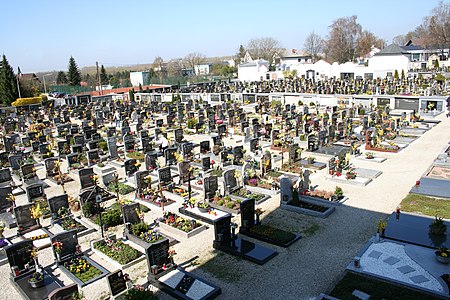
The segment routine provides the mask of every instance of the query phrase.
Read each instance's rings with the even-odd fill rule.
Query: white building
[[[265,80],[266,76],[267,71],[268,73],[269,67],[269,62],[265,60],[259,59],[261,60],[257,60],[238,65],[238,76],[239,80],[244,81],[256,81]]]
[[[144,71],[142,72],[130,72],[130,79],[132,86],[147,85],[149,82],[149,72]]]
[[[397,69],[399,76],[403,70],[406,74],[410,68],[410,56],[408,52],[399,46],[391,44],[375,55],[369,59],[368,69],[368,73],[372,73],[374,78],[381,77],[379,78],[392,77],[393,75]]]
[[[212,69],[212,64],[198,64],[200,65],[195,65],[194,68],[195,75],[209,75]]]

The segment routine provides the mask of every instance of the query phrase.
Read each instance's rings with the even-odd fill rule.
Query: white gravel
[[[360,263],[363,271],[410,284],[416,285],[423,288],[439,292],[443,292],[442,285],[431,275],[405,253],[404,246],[399,244],[385,241],[380,243],[373,243],[361,257]],[[414,283],[410,278],[418,275],[422,275],[430,281],[419,283]],[[397,269],[403,266],[409,266],[416,270],[406,274],[404,274]],[[383,261],[390,257],[394,257],[400,260],[392,265],[391,265]],[[383,254],[377,259],[368,255],[373,251],[377,251]]]

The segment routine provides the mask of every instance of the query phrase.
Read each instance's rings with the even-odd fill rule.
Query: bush
[[[140,234],[148,231],[149,230],[149,226],[145,223],[144,222],[140,222],[132,225],[132,234],[136,236],[140,236]]]
[[[128,290],[124,296],[124,299],[127,300],[156,300],[157,298],[152,291],[144,289],[144,288],[137,287],[133,287],[133,288]]]
[[[228,202],[226,205],[227,208],[232,209],[234,207],[234,203],[232,202]]]
[[[123,183],[118,182],[119,194],[122,195],[126,195],[136,190],[132,187]],[[107,187],[110,192],[114,193],[118,192],[116,190],[115,184],[116,183],[112,182]]]
[[[216,205],[223,206],[224,202],[224,200],[220,200],[216,203],[218,204]]]
[[[137,152],[130,152],[132,153],[127,153],[126,156],[131,159],[135,159],[138,160],[143,161],[145,157],[143,153]]]
[[[102,220],[103,224],[107,227],[111,227],[123,224],[122,213],[121,215],[121,210],[116,208],[110,208],[110,209],[103,213],[102,214]],[[99,226],[100,224],[100,216],[97,216],[96,222]]]
[[[105,141],[100,141],[98,145],[101,150],[105,152],[109,151],[108,150],[107,142]]]
[[[94,203],[92,202],[86,202],[82,207],[82,211],[84,216],[87,218],[89,218],[95,215],[97,211],[97,209]]]
[[[195,129],[196,123],[197,125],[197,120],[194,118],[188,118],[187,123],[187,127],[190,129]]]

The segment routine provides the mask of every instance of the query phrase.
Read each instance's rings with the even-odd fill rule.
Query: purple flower
[[[8,245],[8,242],[3,238],[1,238],[0,241],[0,248],[2,248]]]

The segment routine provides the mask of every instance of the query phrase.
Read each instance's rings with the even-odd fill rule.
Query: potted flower
[[[44,286],[45,284],[44,279],[44,275],[40,272],[34,272],[32,276],[28,279],[28,282],[32,288],[39,288]]]
[[[436,258],[440,263],[447,264],[450,262],[450,250],[445,247],[442,247],[438,249],[440,250],[435,251]]]
[[[445,235],[447,228],[442,218],[440,218],[436,216],[434,221],[429,225],[429,230],[430,234],[439,235]]]
[[[200,212],[204,213],[208,213],[210,209],[210,205],[206,202],[199,202],[198,201],[197,206]]]
[[[387,221],[380,219],[379,220],[377,226],[377,233],[381,235],[382,236],[384,236],[385,232],[385,229],[387,225]]]
[[[315,159],[316,158],[311,156],[307,158],[307,163],[309,164],[313,164],[315,160]]]
[[[372,152],[367,152],[365,153],[366,159],[374,159],[374,153]]]

